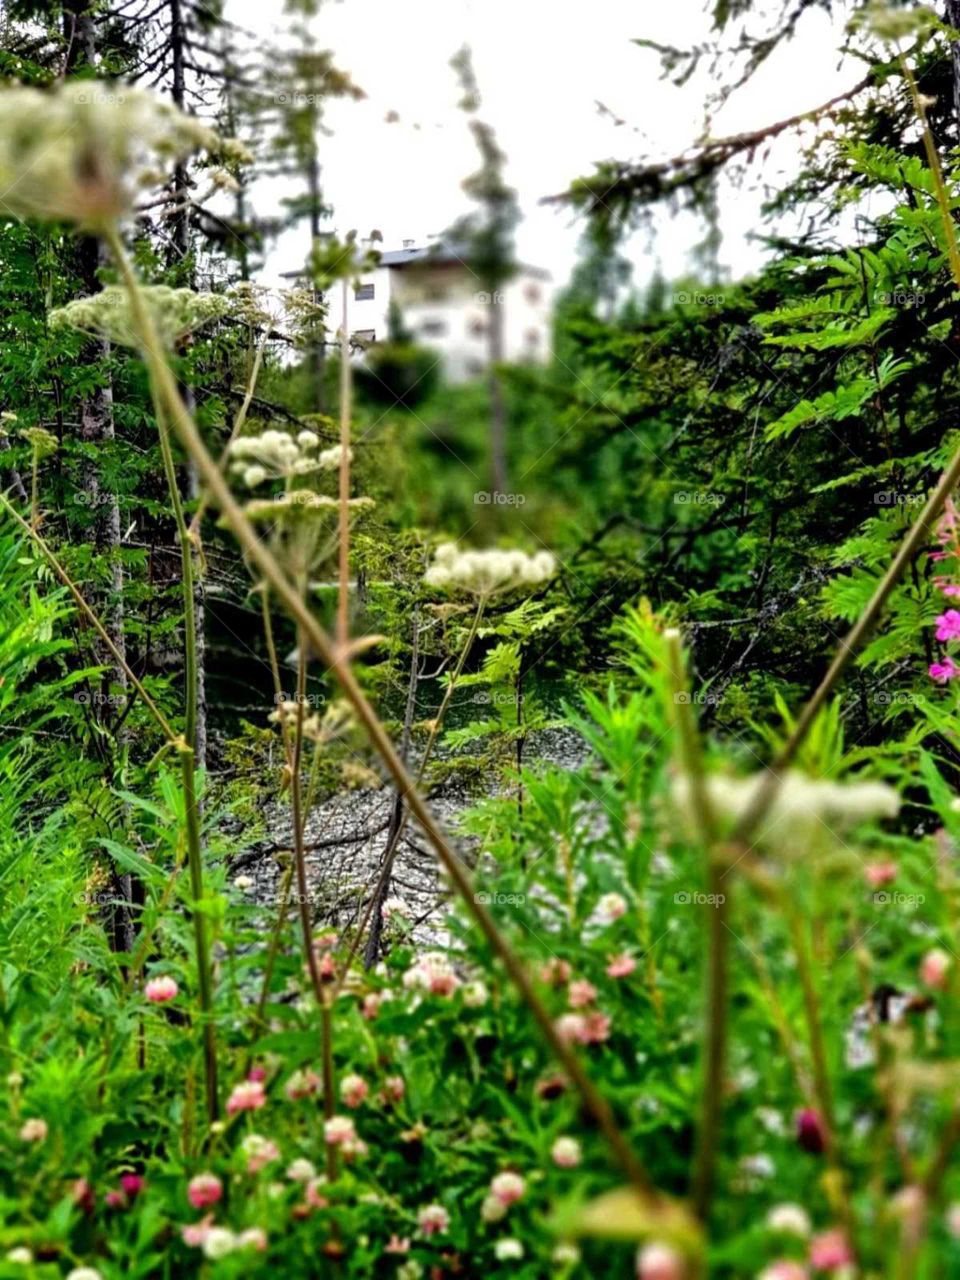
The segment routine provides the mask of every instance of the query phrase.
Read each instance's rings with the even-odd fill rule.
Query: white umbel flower
[[[149,91],[116,84],[86,81],[70,81],[49,89],[16,86],[1,91],[0,103],[0,212],[17,217],[71,222],[92,230],[103,229],[130,212],[139,193],[162,182],[169,167],[198,150],[218,151],[222,145],[214,132]]]
[[[427,585],[456,593],[462,593],[483,597],[524,587],[531,589],[541,585],[553,577],[556,571],[556,561],[550,552],[542,551],[531,556],[521,551],[509,551],[494,549],[482,551],[468,550],[463,552],[452,542],[437,547],[433,563],[426,573],[424,579]]]
[[[229,309],[229,299],[210,293],[199,293],[187,288],[178,289],[163,285],[142,285],[140,293],[162,341],[172,349],[189,334],[226,314]],[[138,345],[129,294],[125,288],[111,286],[92,296],[75,300],[48,313],[51,329],[70,328],[105,338],[115,345],[134,346]]]

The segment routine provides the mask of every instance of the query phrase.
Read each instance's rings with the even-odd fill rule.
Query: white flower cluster
[[[773,840],[782,848],[805,846],[813,836],[825,831],[845,831],[865,821],[895,817],[899,810],[899,797],[893,788],[881,782],[863,781],[836,782],[824,779],[814,779],[795,771],[783,777],[774,799],[754,836],[755,841],[768,843]],[[717,815],[724,824],[734,825],[750,808],[767,775],[759,773],[744,777],[713,775],[708,780],[708,794]],[[676,809],[687,822],[692,811],[691,789],[686,775],[680,775],[674,781],[673,796]]]
[[[340,445],[318,452],[320,440],[316,432],[305,428],[295,436],[279,430],[269,429],[259,435],[243,436],[232,442],[229,449],[232,471],[251,489],[271,479],[284,479],[321,470],[333,471],[339,468],[342,455]]]
[[[541,551],[532,556],[520,551],[507,551],[495,549],[480,551],[460,551],[455,543],[446,543],[437,548],[433,563],[424,576],[427,585],[453,592],[460,592],[482,597],[523,587],[534,588],[549,580],[556,573],[556,561],[549,552]]]
[[[223,296],[163,285],[140,286],[140,293],[151,315],[161,340],[171,349],[188,334],[225,315],[230,307],[229,300]],[[134,346],[138,344],[128,292],[123,288],[111,286],[92,296],[75,300],[48,313],[51,330],[70,328],[105,338],[117,345]]]
[[[319,711],[304,714],[301,723],[301,731],[304,738],[319,744],[327,743],[344,736],[356,727],[356,717],[351,705],[341,698],[329,703],[321,716]],[[299,704],[294,700],[283,700],[269,716],[270,721],[294,729],[300,717]]]
[[[449,959],[441,952],[433,951],[422,954],[406,971],[403,978],[403,986],[409,990],[422,990],[439,996],[451,996],[461,984]]]
[[[50,89],[15,86],[0,92],[0,211],[8,215],[71,222],[93,230],[106,227],[130,211],[139,192],[163,182],[168,167],[201,148],[216,152],[224,150],[216,133],[148,91],[117,84],[85,80],[67,82]]]

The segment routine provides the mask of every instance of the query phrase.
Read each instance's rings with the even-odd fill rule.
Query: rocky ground
[[[394,797],[391,787],[341,792],[315,808],[306,826],[308,889],[316,922],[344,929],[357,921],[364,911],[379,874]],[[436,858],[417,823],[409,822],[397,851],[388,894],[405,899],[417,942],[430,946],[444,941],[443,915],[446,892],[437,870]],[[291,846],[292,834],[289,806],[276,805],[266,814],[270,838],[256,844],[232,863],[236,870],[253,881],[246,890],[251,899],[269,908],[276,904],[283,874],[281,863]],[[579,735],[566,728],[550,728],[531,735],[526,747],[525,764],[532,769],[549,764],[569,769],[581,767],[588,750]],[[459,818],[480,796],[458,785],[446,785],[431,792],[430,803],[446,831],[454,837],[460,854],[472,865],[477,855],[477,841],[459,832]]]

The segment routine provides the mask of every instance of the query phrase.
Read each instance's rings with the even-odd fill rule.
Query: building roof
[[[393,268],[399,268],[414,264],[457,264],[469,267],[467,259],[469,251],[465,247],[436,242],[425,246],[383,251],[380,255],[378,265]],[[534,267],[524,263],[517,263],[519,271],[546,279],[550,278],[550,273],[543,269]]]

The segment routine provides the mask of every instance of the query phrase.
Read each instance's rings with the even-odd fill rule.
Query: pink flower
[[[293,1072],[284,1087],[286,1095],[292,1102],[316,1094],[321,1086],[321,1079],[311,1070],[300,1069]]]
[[[184,1225],[181,1229],[181,1235],[184,1243],[191,1247],[201,1247],[204,1243],[208,1233],[213,1223],[213,1215],[209,1214],[196,1223]]]
[[[369,1088],[365,1080],[357,1074],[347,1074],[341,1081],[339,1092],[341,1100],[344,1104],[353,1109],[361,1105],[368,1095]]]
[[[178,984],[171,976],[158,976],[147,981],[144,987],[144,993],[147,1000],[154,1003],[164,1003],[175,999],[179,992]]]
[[[822,1153],[826,1144],[826,1128],[820,1113],[811,1108],[803,1108],[796,1113],[796,1131],[798,1144],[804,1150],[812,1154],[818,1154]]]
[[[952,658],[948,656],[940,663],[931,663],[928,669],[928,674],[936,683],[945,684],[960,674],[960,670]]]
[[[231,1116],[239,1112],[256,1110],[264,1106],[267,1101],[262,1081],[249,1079],[236,1085],[231,1092],[226,1103],[227,1114]]]
[[[134,1173],[126,1173],[121,1176],[120,1181],[122,1191],[129,1201],[134,1200],[140,1192],[144,1190],[146,1183],[142,1175]]]
[[[492,1180],[490,1186],[490,1193],[503,1207],[508,1207],[517,1201],[523,1196],[526,1184],[524,1178],[513,1172],[507,1171],[495,1176]]]
[[[386,1103],[393,1103],[401,1101],[405,1094],[405,1084],[403,1078],[399,1076],[394,1075],[386,1077],[380,1092],[381,1100]]]
[[[418,1212],[418,1224],[422,1233],[426,1236],[447,1232],[449,1226],[449,1215],[446,1209],[441,1205],[434,1203],[422,1207]]]
[[[266,1069],[262,1067],[252,1067],[247,1075],[247,1080],[256,1083],[261,1083],[265,1082],[267,1074]]]
[[[952,598],[960,595],[960,586],[952,582],[947,578],[941,575],[933,577],[933,585],[945,595]]]
[[[80,1177],[73,1184],[71,1188],[71,1197],[74,1204],[88,1214],[93,1212],[95,1205],[94,1191],[89,1181],[85,1177]]]
[[[346,1116],[332,1116],[324,1122],[324,1137],[326,1142],[331,1145],[340,1145],[356,1141],[356,1132],[353,1120]]]
[[[237,1243],[240,1248],[251,1248],[258,1252],[266,1252],[267,1244],[267,1234],[261,1227],[250,1227],[240,1232],[237,1238]]]
[[[329,1207],[329,1201],[322,1193],[321,1188],[325,1186],[324,1180],[317,1178],[313,1178],[306,1184],[305,1191],[305,1199],[308,1206],[313,1209],[323,1209]]]
[[[248,1174],[255,1174],[268,1164],[278,1160],[280,1155],[278,1147],[273,1141],[255,1133],[250,1133],[241,1141],[240,1148],[243,1154],[247,1157],[246,1170]]]
[[[555,1021],[555,1030],[560,1039],[565,1043],[585,1043],[584,1037],[586,1033],[586,1019],[583,1014],[573,1013],[566,1013]]]
[[[587,980],[578,980],[570,983],[568,990],[568,998],[571,1009],[582,1008],[592,1003],[596,998],[598,990]]]
[[[944,642],[960,639],[960,611],[951,609],[936,618],[937,627],[936,636],[937,640]]]
[[[760,1274],[757,1280],[808,1280],[809,1276],[808,1268],[797,1262],[792,1260],[779,1260],[766,1267]]]
[[[540,970],[540,977],[543,982],[550,985],[559,986],[565,984],[570,978],[572,970],[568,962],[555,958],[542,966]]]
[[[816,1270],[833,1270],[852,1264],[854,1260],[853,1254],[842,1230],[834,1229],[813,1237],[810,1246],[810,1262]]]
[[[636,1273],[639,1280],[682,1280],[684,1273],[683,1263],[679,1254],[671,1247],[662,1243],[652,1242],[642,1247],[638,1253],[636,1261]]]
[[[371,1021],[376,1018],[380,1010],[382,999],[379,993],[369,993],[364,997],[361,1008],[362,1015],[365,1020]]]
[[[898,873],[898,865],[892,861],[869,863],[865,869],[866,880],[871,887],[879,888],[894,881]]]
[[[600,1043],[606,1041],[609,1037],[611,1025],[610,1015],[597,1011],[589,1013],[586,1017],[582,1043],[587,1044]]]
[[[927,952],[921,961],[920,972],[921,979],[925,985],[935,989],[944,990],[947,985],[947,974],[951,966],[951,958],[943,949],[935,948]]]
[[[611,958],[606,969],[607,975],[612,978],[620,978],[628,976],[636,970],[636,962],[634,958],[626,953],[622,953]]]
[[[578,1166],[582,1159],[582,1152],[580,1144],[576,1138],[569,1136],[560,1136],[553,1144],[551,1150],[551,1157],[557,1166],[563,1168],[572,1168]]]
[[[195,1208],[204,1208],[215,1204],[221,1199],[223,1192],[222,1182],[214,1173],[204,1172],[191,1179],[188,1185],[187,1193],[190,1204]]]
[[[112,1190],[107,1192],[104,1198],[105,1205],[109,1209],[119,1209],[127,1207],[127,1201],[122,1191],[118,1190]]]
[[[384,1247],[384,1252],[388,1254],[405,1254],[409,1252],[410,1246],[410,1238],[399,1238],[394,1232]]]

